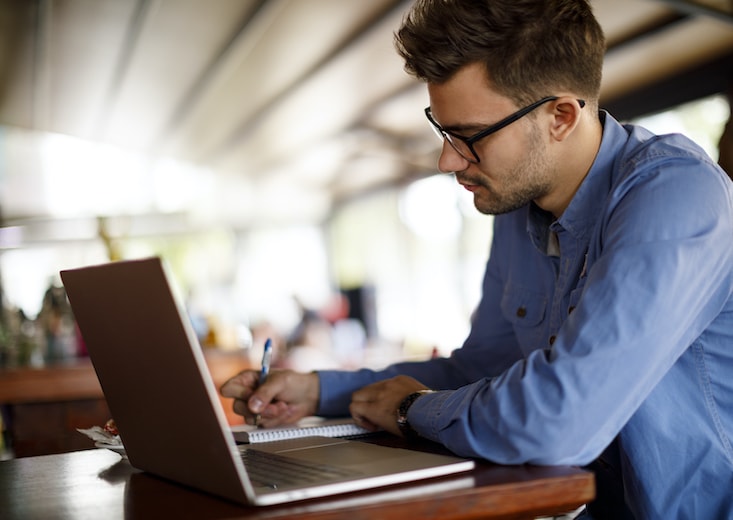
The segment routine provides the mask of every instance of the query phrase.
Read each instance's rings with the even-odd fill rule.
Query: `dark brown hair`
[[[463,66],[476,62],[484,63],[497,91],[522,105],[562,90],[578,94],[594,105],[599,95],[605,46],[604,35],[587,0],[417,0],[395,35],[396,48],[405,61],[405,70],[423,81],[439,84],[448,80]]]

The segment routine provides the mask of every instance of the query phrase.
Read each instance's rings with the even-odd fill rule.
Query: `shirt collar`
[[[599,151],[591,168],[566,209],[559,219],[555,220],[549,213],[541,209],[533,203],[529,204],[527,230],[536,247],[547,254],[550,233],[564,229],[580,240],[587,239],[594,227],[600,214],[598,208],[602,207],[611,187],[615,160],[628,138],[628,134],[622,125],[603,109],[598,114],[604,129]]]

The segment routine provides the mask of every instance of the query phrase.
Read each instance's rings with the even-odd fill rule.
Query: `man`
[[[351,413],[360,424],[409,437],[415,435],[436,441],[458,454],[506,464],[591,464],[597,475],[598,499],[588,507],[588,518],[733,518],[733,193],[730,180],[701,149],[680,135],[657,137],[639,127],[623,126],[598,107],[604,44],[602,32],[586,0],[418,0],[396,36],[397,48],[406,61],[406,70],[426,82],[430,100],[426,115],[444,141],[438,165],[472,193],[478,210],[496,215],[494,237],[483,283],[483,295],[466,342],[448,358],[398,364],[381,371],[275,372],[258,388],[256,371],[244,372],[223,385],[222,394],[236,398],[235,410],[249,419],[261,412],[264,427],[290,422],[309,414],[340,415]]]

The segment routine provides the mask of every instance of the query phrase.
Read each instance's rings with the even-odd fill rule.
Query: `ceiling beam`
[[[348,38],[317,62],[310,68],[266,104],[261,105],[253,115],[241,123],[239,127],[234,130],[231,135],[216,148],[210,151],[207,157],[203,158],[204,161],[211,160],[226,153],[226,151],[247,139],[250,133],[256,131],[260,121],[268,116],[274,107],[278,106],[284,99],[292,95],[295,85],[304,83],[318,74],[327,64],[332,62],[340,56],[349,51],[371,32],[373,27],[394,16],[396,12],[405,12],[404,0],[395,0],[392,4],[371,18],[365,20],[350,34]]]
[[[720,8],[702,2],[690,0],[657,0],[660,2],[668,5],[679,12],[690,15],[702,15],[715,17],[729,23],[733,23],[733,3],[728,3],[728,6],[723,6],[723,2],[719,2]]]
[[[102,103],[96,116],[92,128],[93,136],[100,139],[104,136],[109,116],[117,100],[130,64],[131,58],[139,40],[140,35],[145,19],[155,0],[137,0],[133,12],[131,19],[120,46],[116,63],[108,82]]]
[[[603,103],[603,107],[620,120],[628,120],[650,114],[656,113],[687,102],[720,93],[725,94],[733,84],[733,52],[726,55],[655,82],[615,99]]]
[[[175,131],[189,115],[192,110],[201,99],[213,78],[217,77],[217,72],[223,65],[228,57],[236,48],[239,42],[244,36],[254,21],[260,14],[267,0],[258,0],[252,9],[245,16],[230,38],[225,42],[220,50],[214,54],[208,65],[204,68],[197,79],[186,92],[166,123],[162,128],[159,135],[151,142],[150,149],[155,150],[163,146],[169,135]]]

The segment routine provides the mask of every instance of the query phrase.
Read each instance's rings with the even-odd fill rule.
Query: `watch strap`
[[[397,424],[402,435],[407,439],[415,439],[419,436],[409,423],[407,416],[409,409],[419,397],[432,392],[432,390],[421,390],[410,394],[403,399],[400,404],[397,411]]]

